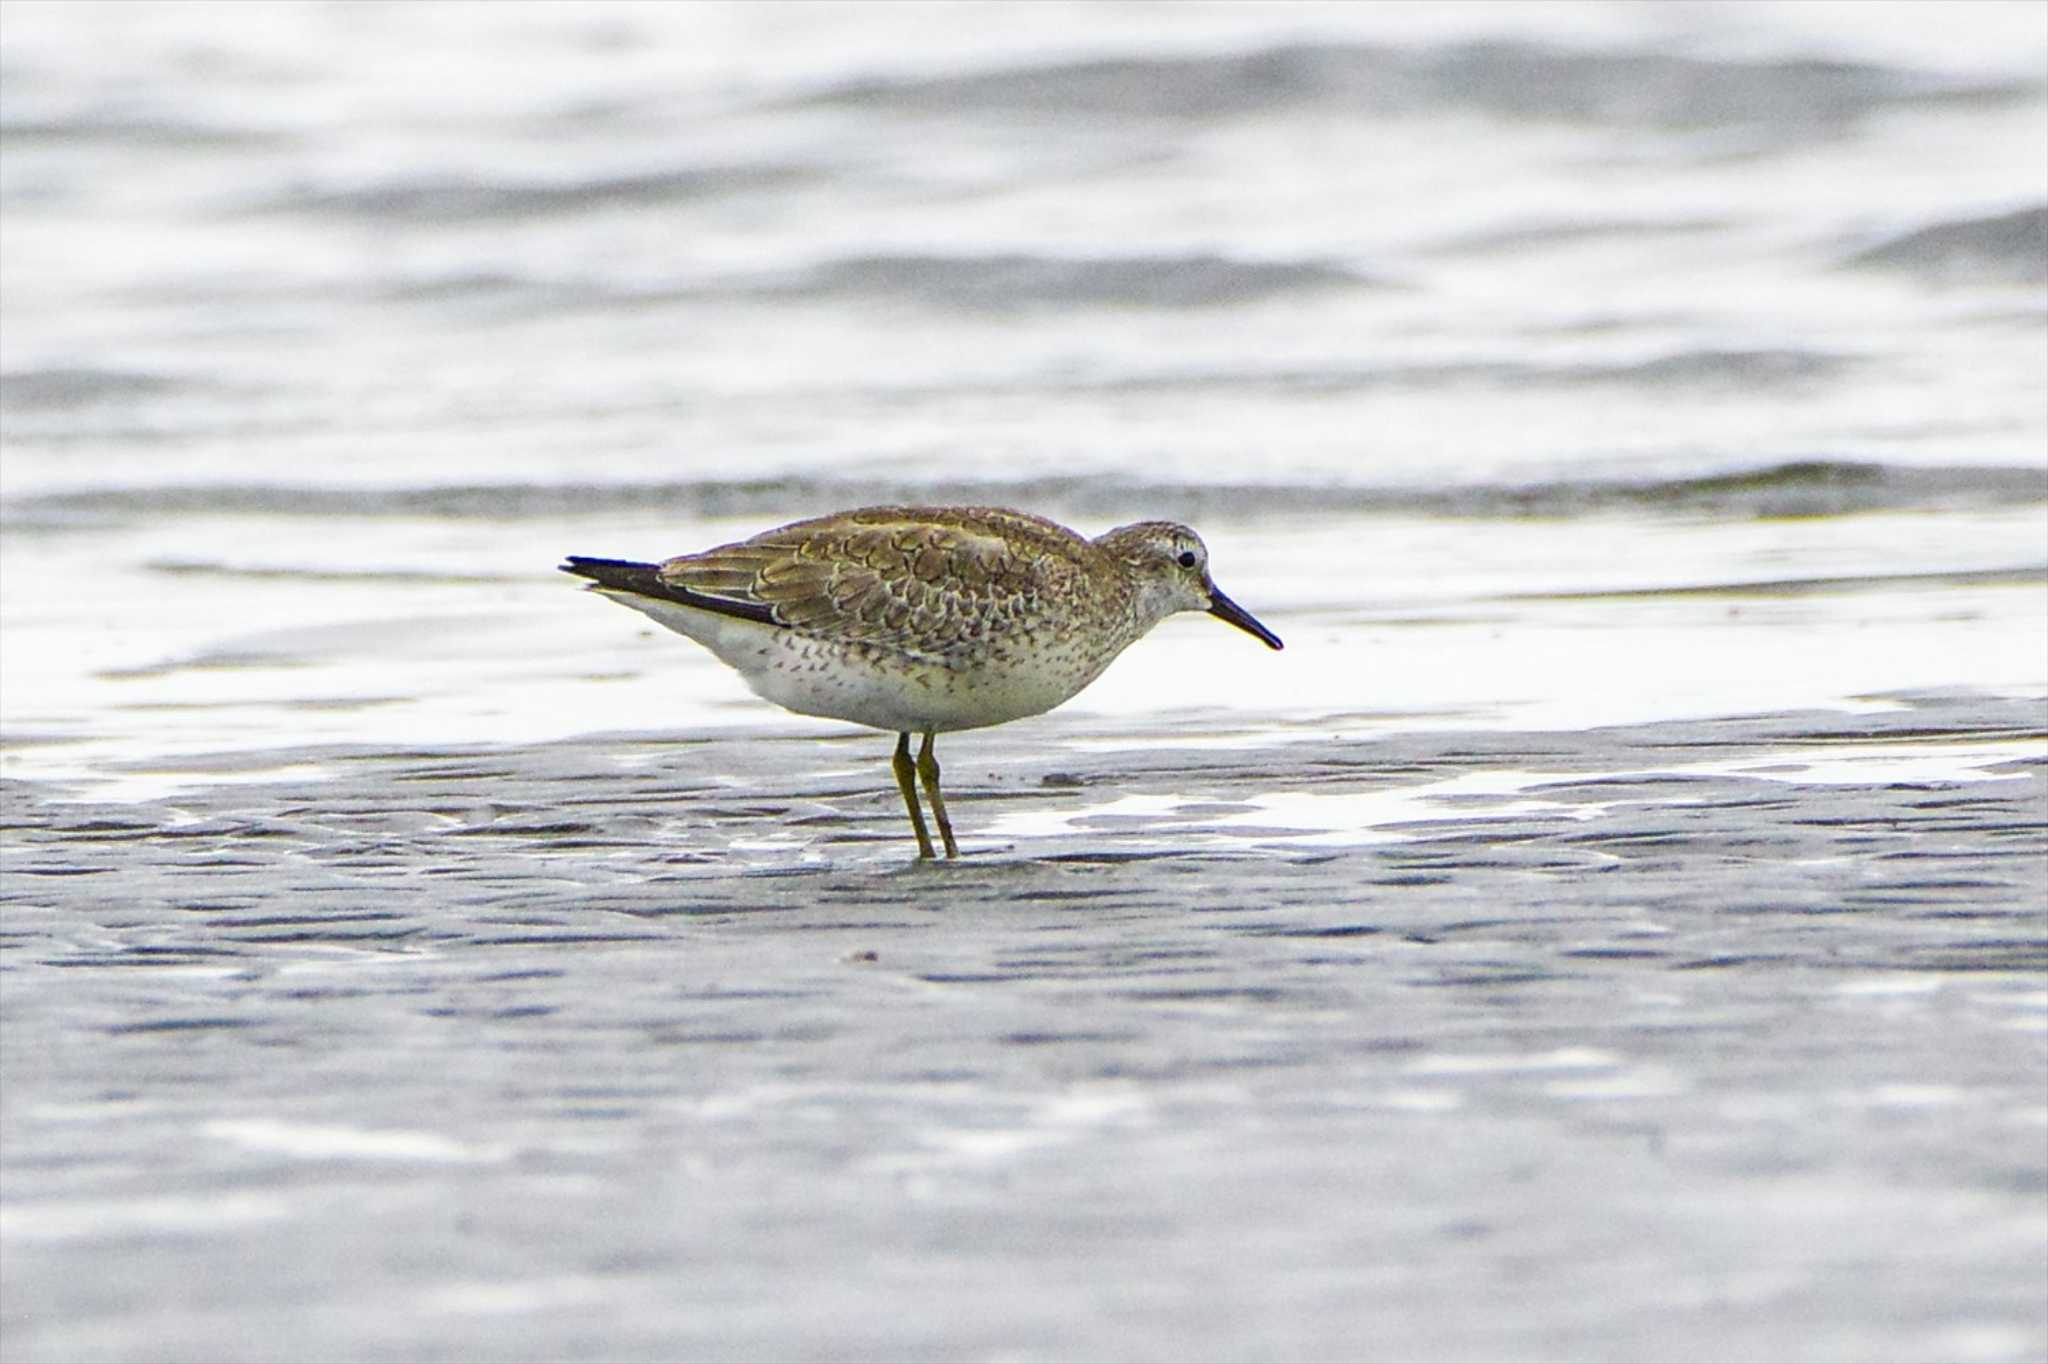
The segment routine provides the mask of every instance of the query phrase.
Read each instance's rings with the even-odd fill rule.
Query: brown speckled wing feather
[[[1003,539],[962,523],[960,508],[870,508],[785,526],[745,541],[666,561],[658,570],[662,581],[692,593],[749,608],[766,608],[787,628],[940,657],[971,649],[976,638],[1014,626],[1052,600],[1072,597],[1093,545],[1050,522],[1018,513],[1004,513]]]

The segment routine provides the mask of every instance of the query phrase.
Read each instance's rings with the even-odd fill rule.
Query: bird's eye
[[[1185,568],[1192,568],[1196,562],[1196,556],[1193,551],[1183,550],[1178,557],[1178,564]]]

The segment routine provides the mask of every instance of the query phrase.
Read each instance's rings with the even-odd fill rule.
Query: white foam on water
[[[1897,1083],[1876,1086],[1868,1092],[1869,1101],[1876,1106],[1888,1108],[1915,1109],[1951,1107],[1969,1100],[1969,1091],[1958,1086],[1939,1084],[1912,1084]]]
[[[1567,1047],[1543,1052],[1519,1053],[1432,1053],[1409,1062],[1403,1069],[1411,1075],[1442,1076],[1601,1070],[1619,1067],[1623,1059],[1613,1053],[1594,1048]]]
[[[1076,810],[1024,810],[1001,813],[982,831],[993,837],[1026,838],[1073,834],[1105,820],[1143,820],[1149,831],[1199,845],[1262,843],[1349,845],[1400,841],[1414,835],[1393,825],[1458,818],[1465,812],[1442,803],[1496,797],[1470,814],[1487,818],[1549,816],[1578,820],[1593,818],[1606,807],[1591,803],[1510,798],[1532,786],[1558,779],[1556,775],[1503,769],[1468,773],[1418,786],[1363,792],[1292,790],[1221,794],[1210,798],[1183,794],[1131,794]],[[1250,807],[1221,813],[1211,811],[1218,804]]]
[[[623,1285],[620,1279],[569,1275],[563,1276],[493,1280],[463,1280],[436,1284],[420,1293],[415,1301],[420,1310],[429,1314],[471,1317],[506,1317],[579,1309],[620,1298]]]
[[[1793,784],[1936,784],[2025,779],[2024,772],[1994,772],[1989,767],[2044,757],[2043,746],[2032,739],[1931,743],[1910,741],[1815,745],[1737,758],[1682,763],[1664,767],[1567,772],[1538,772],[1508,768],[1469,772],[1438,781],[1366,792],[1294,790],[1199,795],[1136,793],[1072,809],[1029,809],[1003,812],[976,832],[995,838],[1030,839],[1076,834],[1105,820],[1141,821],[1148,831],[1190,848],[1262,844],[1354,846],[1405,841],[1439,831],[1404,827],[1448,821],[1553,818],[1585,823],[1606,816],[1620,801],[1544,799],[1543,787],[1721,774]],[[1650,797],[1659,806],[1698,803],[1692,798]],[[1214,813],[1216,804],[1243,805],[1245,809]]]
[[[1961,742],[1917,743],[1909,741],[1819,745],[1763,756],[1688,764],[1673,770],[1691,774],[1721,774],[1807,785],[1929,784],[2027,780],[2027,771],[1995,772],[1986,769],[2003,764],[2048,761],[2048,740],[2025,739]]]
[[[498,1164],[510,1159],[511,1148],[490,1144],[469,1144],[430,1131],[390,1129],[370,1130],[334,1125],[303,1124],[273,1119],[240,1119],[210,1121],[201,1128],[203,1135],[255,1152],[311,1161],[369,1161],[432,1164]]]
[[[212,1196],[197,1194],[121,1200],[45,1201],[0,1205],[0,1242],[35,1243],[145,1235],[226,1235],[255,1224],[284,1220],[294,1214],[291,1200],[280,1194],[235,1193]]]
[[[1689,1087],[1681,1078],[1667,1068],[1658,1066],[1633,1067],[1614,1075],[1593,1078],[1552,1081],[1544,1085],[1543,1092],[1555,1098],[1593,1100],[1664,1098],[1685,1092]]]

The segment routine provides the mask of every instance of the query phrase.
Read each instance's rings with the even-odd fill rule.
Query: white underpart
[[[623,591],[595,589],[700,644],[738,672],[754,694],[796,713],[835,719],[898,733],[948,732],[997,724],[1051,710],[1092,682],[1116,655],[1093,657],[1075,646],[1020,650],[1008,666],[981,666],[967,672],[884,648],[835,643],[771,625]]]

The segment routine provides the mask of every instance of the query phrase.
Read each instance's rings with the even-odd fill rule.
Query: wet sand
[[[534,746],[320,747],[154,763],[151,799],[97,802],[47,782],[5,783],[0,1272],[8,1360],[907,1358],[2031,1360],[2048,1351],[2048,741],[2043,703],[1949,691],[1882,708],[1551,732],[1413,731],[1274,742],[1231,734],[1227,719],[1015,725],[941,747],[966,860],[918,866],[877,736],[832,731],[617,734]]]

